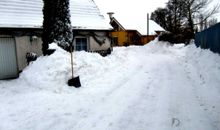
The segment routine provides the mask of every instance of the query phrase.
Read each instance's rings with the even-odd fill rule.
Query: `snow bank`
[[[185,48],[185,54],[184,63],[186,68],[189,75],[189,76],[194,77],[195,82],[196,90],[200,95],[198,97],[199,100],[205,102],[200,105],[208,107],[205,109],[215,108],[219,103],[220,97],[219,92],[220,94],[220,80],[219,76],[220,72],[220,55],[216,53],[214,53],[207,49],[206,50],[199,48],[198,48],[193,44],[194,45],[190,45]],[[212,112],[213,111],[209,111],[209,114],[214,116],[213,118],[216,120],[220,119],[219,117],[220,115]],[[195,70],[196,67],[196,73],[193,73]]]
[[[73,88],[67,87],[67,82],[71,77],[71,68],[70,53],[67,52],[58,47],[56,44],[49,45],[51,49],[56,49],[55,53],[49,56],[42,56],[25,68],[18,79],[8,82],[2,82],[3,86],[16,86],[21,89],[15,91],[34,90],[32,91],[41,90],[47,90],[53,92],[71,92]],[[97,79],[104,78],[101,81],[104,86],[106,86],[104,80],[110,78],[113,74],[116,77],[121,75],[120,71],[125,71],[134,63],[138,60],[135,55],[139,54],[138,49],[139,47],[130,47],[130,48],[124,47],[116,47],[111,55],[107,57],[103,57],[96,53],[89,53],[82,51],[73,53],[74,71],[74,76],[80,76],[81,82],[83,88],[87,87],[88,88],[94,89],[94,86],[97,86]],[[103,77],[103,73],[109,73],[107,77]],[[123,53],[128,50],[134,50],[130,52]],[[115,73],[116,70],[119,73]],[[136,50],[131,48],[136,48]],[[132,62],[132,64],[127,64]]]
[[[215,79],[219,73],[219,66],[220,60],[218,54],[214,54],[208,50],[203,50],[194,46],[194,44],[185,47],[184,44],[179,44],[172,46],[171,44],[164,42],[159,42],[157,39],[144,46],[117,47],[115,47],[113,53],[107,57],[103,57],[96,53],[89,53],[82,51],[73,53],[74,69],[74,76],[80,76],[83,88],[87,88],[94,89],[97,83],[96,79],[105,78],[111,81],[109,78],[114,75],[114,76],[119,78],[122,76],[120,72],[126,72],[130,68],[139,64],[140,60],[144,58],[148,57],[149,62],[156,60],[154,54],[162,56],[166,54],[172,54],[179,53],[180,56],[184,56],[185,62],[189,62],[194,65],[200,70],[201,75],[209,81],[209,83],[219,79]],[[71,92],[73,88],[67,87],[67,81],[71,78],[71,74],[70,53],[63,50],[54,44],[49,47],[57,50],[50,56],[39,57],[36,61],[32,63],[27,67],[26,67],[20,75],[19,79],[8,82],[2,82],[3,86],[18,86],[22,87],[21,91],[26,89],[30,90],[34,89],[34,91],[39,90],[45,90],[57,92]],[[110,73],[106,75],[109,77],[103,77],[103,73]],[[106,83],[105,81],[101,81],[104,87]],[[114,84],[114,82],[106,84]],[[179,51],[181,49],[184,51]],[[12,85],[5,85],[10,84]]]
[[[216,76],[220,74],[220,55],[216,53],[214,53],[207,49],[206,50],[198,48],[194,45],[189,45],[191,46],[187,46],[185,50],[186,52],[186,62],[190,62],[196,66],[194,67],[197,67],[201,76],[207,80],[210,84],[210,86],[212,86],[211,83],[217,80],[217,79],[215,78],[219,76]]]
[[[194,44],[184,46],[183,44],[173,45],[155,40],[144,46],[115,47],[111,55],[103,57],[96,53],[78,52],[74,52],[74,76],[80,75],[82,87],[77,89],[67,85],[67,81],[71,78],[70,53],[63,50],[53,43],[50,47],[57,50],[50,56],[40,57],[35,61],[25,68],[18,79],[6,81],[0,81],[0,107],[0,118],[1,122],[0,129],[9,130],[14,130],[18,129],[27,130],[31,129],[42,130],[52,129],[55,130],[65,129],[90,130],[101,130],[108,129],[119,130],[124,129],[128,130],[141,129],[165,130],[176,129],[182,129],[193,130],[197,128],[200,130],[205,130],[209,129],[216,130],[220,129],[220,107],[219,103],[220,97],[220,92],[219,88],[220,80],[219,73],[220,75],[220,56],[209,51],[196,48]]]

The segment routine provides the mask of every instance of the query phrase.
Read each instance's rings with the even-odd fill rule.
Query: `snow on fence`
[[[196,34],[195,39],[195,43],[197,47],[200,47],[204,49],[209,49],[214,52],[216,52],[220,54],[220,23],[217,24],[203,31]]]

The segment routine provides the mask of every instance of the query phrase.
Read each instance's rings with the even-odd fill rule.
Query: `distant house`
[[[113,28],[113,31],[111,32],[111,36],[113,40],[113,45],[119,46],[136,45],[142,45],[146,44],[150,41],[152,40],[160,34],[160,33],[165,31],[165,30],[152,20],[149,21],[149,35],[147,35],[147,20],[140,21],[133,23],[130,21],[125,21],[121,23],[114,17],[112,12],[110,12],[109,14],[108,12],[110,19],[110,24]]]
[[[36,53],[38,56],[42,54],[42,42],[41,38],[42,32],[43,14],[42,12],[43,4],[43,0],[1,0],[0,3],[0,61],[0,79],[3,79],[17,77],[19,72],[27,65],[26,56],[27,53],[32,52]],[[75,50],[96,51],[104,51],[108,50],[111,46],[111,41],[109,37],[109,32],[112,28],[105,20],[103,16],[100,12],[97,6],[93,0],[70,0],[70,9],[72,28],[74,32],[74,42]]]
[[[139,29],[142,33],[142,37],[141,40],[143,41],[141,41],[143,45],[148,43],[153,40],[159,35],[163,32],[165,32],[165,29],[164,29],[154,21],[153,20],[149,20],[149,32],[148,32],[149,34],[147,35],[147,27],[139,28],[138,31]]]

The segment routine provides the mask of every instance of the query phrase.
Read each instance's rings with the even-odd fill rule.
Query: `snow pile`
[[[185,48],[185,51],[186,57],[184,60],[184,66],[186,67],[188,74],[190,77],[194,77],[194,84],[192,85],[196,86],[196,93],[200,93],[197,97],[199,101],[204,102],[199,105],[206,107],[204,109],[209,112],[207,113],[213,116],[211,120],[218,120],[213,125],[220,129],[220,123],[219,121],[220,117],[220,113],[216,113],[211,110],[216,109],[220,109],[218,103],[219,105],[220,95],[220,80],[219,76],[220,72],[220,56],[219,54],[215,54],[209,50],[207,49],[205,50],[198,48],[197,49],[195,45],[190,45]],[[196,67],[196,71],[195,73],[195,69]],[[211,129],[215,129],[217,128],[213,128]]]
[[[186,46],[182,44],[177,45],[173,45],[155,40],[144,46],[116,47],[110,56],[103,57],[95,53],[89,53],[82,51],[73,53],[74,59],[74,76],[80,75],[82,87],[77,89],[67,85],[67,81],[71,78],[70,53],[64,51],[54,44],[49,47],[57,50],[52,55],[38,58],[35,62],[31,63],[20,75],[18,79],[6,81],[0,81],[0,107],[0,118],[1,122],[0,129],[7,130],[14,130],[18,129],[27,130],[31,129],[40,130],[44,130],[51,129],[56,130],[65,129],[88,130],[103,130],[107,129],[118,130],[124,129],[128,130],[141,129],[164,130],[178,129],[195,130],[220,130],[220,107],[219,103],[220,97],[220,81],[219,72],[220,56],[209,51],[196,48],[193,44]]]
[[[27,66],[20,75],[19,79],[18,79],[8,83],[12,85],[15,84],[21,84],[16,82],[22,82],[21,87],[28,86],[32,89],[45,90],[57,92],[65,92],[72,91],[72,88],[67,86],[67,82],[71,77],[71,69],[70,54],[59,47],[55,43],[50,46],[51,49],[56,49],[55,53],[49,56],[40,57],[34,62]],[[141,47],[131,47],[129,48],[124,47],[120,48],[116,48],[112,55],[108,57],[103,57],[96,53],[88,53],[83,51],[79,52],[73,52],[74,72],[74,76],[80,76],[83,87],[91,87],[91,90],[95,88],[92,86],[97,86],[97,80],[94,80],[94,78],[101,78],[106,79],[110,78],[109,76],[113,75],[117,76],[122,76],[120,72],[125,71],[133,64],[139,59],[134,57],[138,54],[138,50],[133,51],[130,53],[123,53],[128,49],[137,48],[137,49]],[[103,77],[103,73],[109,73],[107,77]],[[117,70],[118,74],[114,72]],[[104,81],[103,85],[105,85],[106,84]],[[101,81],[102,82],[105,80]]]
[[[52,90],[58,89],[62,89],[59,87],[61,87],[65,88],[66,83],[67,82],[70,77],[71,68],[70,67],[70,54],[69,54],[65,51],[54,44],[52,45],[54,50],[55,49],[56,49],[55,53],[50,56],[42,57],[38,58],[36,62],[34,62],[26,68],[23,71],[20,76],[20,79],[23,80],[27,81],[30,86],[40,89],[50,89],[48,90],[54,89]],[[65,82],[62,81],[67,81]]]
[[[200,78],[204,78],[210,85],[211,87],[213,82],[214,84],[214,82],[219,79],[217,78],[219,74],[220,70],[220,61],[219,54],[215,54],[209,50],[205,50],[196,48],[196,46],[192,45],[187,47],[186,53],[187,59],[186,57],[186,62],[190,62],[196,66],[194,67],[197,67],[199,71],[199,73],[202,77]]]

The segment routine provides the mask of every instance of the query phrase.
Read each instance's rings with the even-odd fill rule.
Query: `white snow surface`
[[[0,84],[0,130],[219,130],[220,128],[220,65],[220,56],[208,50],[204,50],[197,48],[193,44],[186,46],[181,44],[172,46],[169,44],[155,40],[144,46],[115,47],[113,53],[106,57],[102,57],[98,54],[94,53],[80,52],[74,52],[74,74],[80,76],[82,87],[80,88],[69,87],[66,82],[71,78],[70,54],[62,50],[54,44],[50,46],[56,49],[55,53],[50,56],[41,57],[27,67],[20,75],[18,79],[5,81],[1,79]]]
[[[136,30],[142,35],[147,35],[147,18],[144,17],[138,20],[128,21],[122,17],[117,17],[117,13],[116,15],[115,13],[116,16],[116,17],[115,17],[118,21],[125,29],[130,30]],[[156,33],[156,31],[165,31],[165,29],[163,28],[158,24],[154,21],[153,20],[149,20],[149,35],[155,35]]]
[[[127,22],[125,21],[121,23],[124,28],[132,30],[136,30],[143,35],[147,35],[147,20],[143,19],[141,20],[139,20],[135,22]],[[149,20],[149,35],[155,35],[156,33],[156,31],[165,31],[165,29],[164,29],[158,24],[154,21],[153,20]]]
[[[8,28],[12,27],[19,28],[41,28],[43,23],[43,11],[42,13],[43,5],[43,0],[0,0],[0,27]],[[99,8],[97,6],[93,0],[70,0],[70,7],[71,23],[74,29],[83,29],[108,30],[112,28],[104,17],[100,12]]]

